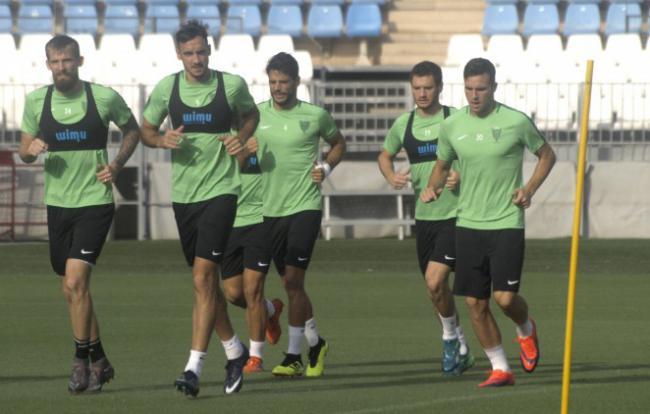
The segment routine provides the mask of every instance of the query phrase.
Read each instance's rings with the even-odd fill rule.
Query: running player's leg
[[[491,261],[491,272],[494,276],[493,279],[494,299],[505,314],[516,324],[517,338],[520,345],[520,361],[523,369],[529,373],[534,371],[538,363],[540,355],[536,328],[533,320],[529,317],[528,306],[523,297],[518,294],[521,284],[521,277],[523,265],[525,246],[524,229],[506,229],[494,233],[494,252]]]
[[[481,231],[458,227],[456,234],[456,252],[457,256],[456,275],[454,282],[454,294],[466,297],[470,317],[474,331],[492,366],[491,376],[479,386],[489,386],[514,385],[514,377],[511,372],[504,349],[502,345],[501,334],[489,306],[489,301],[491,290],[488,253],[490,249],[489,231]]]

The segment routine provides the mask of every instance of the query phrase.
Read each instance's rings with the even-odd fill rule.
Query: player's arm
[[[249,157],[257,152],[258,148],[257,138],[253,136],[247,140],[242,149],[236,156],[239,164],[240,168],[244,167],[248,158]]]
[[[183,137],[183,125],[176,129],[172,129],[166,130],[162,135],[159,131],[159,126],[155,125],[144,119],[140,131],[143,144],[149,147],[155,148],[176,149]]]
[[[420,200],[426,203],[437,200],[444,187],[451,168],[451,162],[440,159],[438,159],[433,170],[427,186],[420,192]]]
[[[26,163],[34,163],[40,154],[46,152],[48,148],[47,144],[43,140],[23,131],[21,134],[21,142],[19,150],[19,155],[22,161]]]
[[[453,191],[457,189],[460,184],[461,179],[460,178],[460,173],[454,169],[450,169],[450,170],[445,183],[445,188]]]
[[[135,118],[131,115],[127,123],[119,127],[122,133],[122,141],[118,153],[111,163],[105,166],[96,173],[98,180],[102,182],[110,182],[114,181],[119,173],[135,150],[140,139],[140,129]]]
[[[325,161],[317,162],[311,173],[313,182],[319,184],[323,182],[324,180],[340,162],[346,150],[346,143],[344,138],[338,129],[335,134],[329,138],[324,140],[330,145],[330,151],[325,155]]]
[[[513,193],[513,203],[518,206],[524,208],[529,208],[533,196],[549,174],[554,165],[556,158],[554,151],[548,143],[544,143],[535,153],[538,159],[538,160],[532,175],[524,187],[516,189]]]
[[[401,189],[408,184],[409,178],[408,170],[404,171],[395,172],[393,162],[395,157],[396,156],[384,148],[378,156],[378,164],[380,171],[387,181],[393,188],[398,190]]]
[[[239,123],[239,128],[236,135],[226,135],[218,138],[223,144],[229,155],[237,156],[243,149],[246,142],[253,134],[256,129],[259,122],[259,112],[256,106],[254,106],[248,111],[241,115],[241,120]]]

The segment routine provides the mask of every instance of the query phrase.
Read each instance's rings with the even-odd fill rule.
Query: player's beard
[[[54,77],[54,84],[57,90],[64,93],[72,90],[76,85],[79,79],[78,76],[69,73],[65,73],[66,77]]]

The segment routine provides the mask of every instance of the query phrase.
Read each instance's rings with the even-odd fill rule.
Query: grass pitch
[[[188,269],[184,264],[178,242],[108,242],[93,276],[92,291],[105,349],[116,370],[116,378],[98,395],[69,396],[66,389],[73,349],[66,306],[49,265],[47,244],[0,244],[0,413],[291,413],[557,413],[560,405],[569,247],[569,240],[528,241],[522,292],[539,327],[541,354],[540,367],[530,376],[519,367],[514,325],[495,310],[517,383],[513,388],[477,389],[490,366],[472,333],[462,301],[457,299],[464,329],[478,364],[459,378],[443,378],[440,373],[441,334],[418,271],[413,241],[375,240],[319,242],[306,280],[320,332],[331,343],[324,377],[317,379],[273,379],[269,370],[281,360],[287,344],[285,333],[277,346],[266,346],[266,373],[247,376],[241,393],[226,397],[222,392],[225,358],[217,337],[213,337],[197,400],[186,399],[173,389],[173,382],[183,368],[189,353],[193,293]],[[570,413],[647,413],[650,406],[650,358],[647,351],[650,340],[650,313],[647,306],[650,287],[650,240],[590,240],[582,242],[576,311]],[[230,306],[230,314],[240,338],[247,342],[243,310]],[[273,270],[267,278],[267,297],[284,297],[277,274]],[[286,331],[286,313],[281,320]]]

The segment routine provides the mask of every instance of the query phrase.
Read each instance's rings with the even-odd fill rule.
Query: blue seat
[[[148,5],[145,16],[145,24],[144,29],[145,33],[174,33],[178,30],[180,22],[180,16],[178,8],[175,4],[163,4],[157,3]]]
[[[66,6],[63,14],[65,21],[65,29],[66,33],[88,33],[94,35],[97,33],[97,26],[98,22],[97,15],[97,11],[94,4],[66,4]]]
[[[128,5],[137,6],[137,4],[138,0],[103,0],[106,6],[121,5]]]
[[[53,0],[21,0],[20,3],[22,5],[28,4],[31,5],[49,5],[51,8],[54,2]]]
[[[516,5],[512,4],[502,4],[496,5],[488,4],[484,16],[482,34],[489,36],[497,34],[513,34],[517,32],[519,21]]]
[[[0,33],[7,33],[11,32],[12,26],[12,17],[10,7],[6,4],[2,4],[0,7]]]
[[[352,3],[370,3],[380,5],[386,4],[385,3],[388,1],[386,0],[349,0],[351,4]]]
[[[287,34],[293,37],[301,37],[303,26],[302,13],[299,6],[295,4],[271,4],[267,19],[267,30],[269,34]]]
[[[229,33],[249,34],[252,36],[259,36],[261,32],[262,22],[260,10],[258,6],[254,5],[231,5],[228,9],[228,13],[226,23],[226,32]]]
[[[639,33],[641,29],[642,15],[640,5],[637,3],[631,3],[627,4],[623,3],[612,3],[607,10],[605,32],[606,35],[621,33]]]
[[[515,4],[520,0],[486,0],[486,1],[488,5],[501,4]]]
[[[53,13],[51,7],[47,5],[33,5],[25,4],[20,7],[18,18],[18,31],[21,33],[53,33],[54,25]]]
[[[311,0],[311,3],[314,4],[318,4],[322,5],[325,4],[335,4],[340,5],[344,4],[344,0]]]
[[[321,5],[315,4],[310,7],[307,22],[307,32],[310,37],[340,37],[343,26],[343,20],[341,8],[335,4]]]
[[[548,3],[529,3],[526,8],[524,15],[522,34],[527,37],[528,36],[536,34],[553,34],[557,33],[559,25],[559,15],[557,7],[554,3],[546,2]]]
[[[221,3],[221,0],[185,0],[185,2],[188,6],[191,5],[199,4],[204,5],[214,5],[218,6],[219,3]]]
[[[564,23],[564,29],[563,33],[568,36],[575,34],[587,34],[598,33],[600,28],[600,17],[599,6],[594,3],[570,3],[567,8]]]
[[[211,36],[218,36],[220,33],[221,22],[219,9],[217,5],[213,4],[208,4],[190,3],[186,11],[186,16],[187,20],[195,19],[208,26],[208,31]]]
[[[348,9],[346,17],[346,30],[348,37],[377,37],[381,35],[382,18],[380,9],[378,4],[370,3],[351,3]]]
[[[235,4],[244,5],[256,5],[258,6],[262,4],[262,0],[227,0],[227,2],[231,5]]]
[[[106,6],[104,26],[104,33],[126,33],[135,36],[139,36],[139,18],[137,8],[133,5],[126,5],[112,4]]]
[[[300,5],[304,3],[304,1],[302,0],[270,0],[270,4],[273,5],[291,4],[292,5]]]

